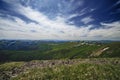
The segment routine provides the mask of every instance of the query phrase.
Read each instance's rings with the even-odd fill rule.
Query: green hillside
[[[104,53],[99,56],[102,57],[120,57],[120,42],[116,42],[112,43],[105,45],[109,47],[109,49],[103,52]]]
[[[99,43],[95,43],[79,42],[68,42],[54,43],[50,42],[48,43],[44,43],[35,45],[39,48],[31,50],[0,50],[0,59],[1,59],[0,61],[21,61],[38,60],[43,60],[60,59],[67,59],[84,58],[101,57],[120,57],[120,42],[104,43],[103,44]],[[33,47],[32,45],[31,47]]]

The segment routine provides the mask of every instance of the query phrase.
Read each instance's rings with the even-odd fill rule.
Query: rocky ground
[[[70,66],[76,64],[80,63],[79,64],[83,63],[96,64],[101,64],[99,65],[105,64],[120,65],[120,59],[118,58],[106,58],[108,59],[104,58],[97,58],[99,59],[95,58],[90,58],[88,59],[80,59],[66,60],[35,60],[27,62],[23,62],[21,66],[19,67],[13,66],[9,68],[10,69],[5,68],[6,63],[0,65],[0,80],[8,80],[12,77],[16,77],[17,75],[21,73],[25,73],[28,69],[37,68],[39,68],[52,67],[65,65]],[[11,63],[10,62],[8,63],[7,64]],[[10,65],[6,66],[8,67]]]

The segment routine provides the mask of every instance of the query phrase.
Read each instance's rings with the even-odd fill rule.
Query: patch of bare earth
[[[92,53],[90,56],[92,56],[96,57],[100,55],[105,51],[109,49],[109,47],[104,47],[106,48],[103,48],[97,51]]]

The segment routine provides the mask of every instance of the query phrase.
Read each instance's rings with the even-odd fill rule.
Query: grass
[[[21,68],[24,64],[24,62],[7,62],[5,63],[0,65],[0,80],[9,80],[11,76],[13,73],[13,72],[16,73],[16,69],[17,69]]]
[[[28,62],[8,62],[0,65],[0,80],[120,80],[120,58],[91,58],[87,59],[76,59],[70,60],[71,62],[76,61],[77,61],[72,64],[62,65],[63,64],[53,66],[51,67],[48,65],[41,67],[39,65],[35,67],[34,67],[31,65],[25,66],[25,64],[30,64],[30,63],[35,65],[38,64],[42,63],[44,65],[50,62],[56,62],[55,64],[56,64],[60,61],[68,61],[66,60],[58,60],[58,62],[54,61],[56,60],[46,60],[48,61],[40,60],[35,60]],[[17,76],[13,76],[13,75],[14,74],[9,74],[14,72],[14,69],[16,72],[20,70],[22,71],[17,73],[13,73]]]
[[[116,42],[112,43],[105,45],[109,47],[109,49],[104,52],[103,51],[103,55],[102,53],[99,57],[120,57],[120,42]]]
[[[81,58],[88,58],[92,52],[97,50],[101,48],[101,46],[93,45],[80,45],[82,46],[75,47],[73,46],[69,48],[70,47],[67,48],[55,50],[49,51],[46,53],[46,56],[49,56],[51,60],[52,59],[57,59],[66,58],[70,59]]]
[[[23,62],[7,62],[5,63],[0,65],[0,71],[9,71],[15,67],[15,68],[19,68],[25,63]]]
[[[70,66],[63,66],[48,68],[50,67],[46,68],[42,68],[44,69],[38,68],[34,68],[27,71],[27,73],[23,73],[17,76],[18,77],[11,78],[11,80],[120,80],[120,65],[115,65],[117,66],[111,65],[104,64],[104,65],[95,64],[81,63],[83,64],[79,64]]]

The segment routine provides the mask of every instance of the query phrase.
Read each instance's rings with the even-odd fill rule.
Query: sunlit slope
[[[110,43],[105,46],[109,48],[103,52],[99,57],[120,57],[120,42],[112,42],[114,43]]]
[[[40,59],[40,60],[57,59],[70,59],[81,58],[98,57],[120,57],[120,42],[103,43],[102,44],[100,43],[94,43],[78,42],[64,42],[54,43],[50,42],[46,43],[39,43],[35,46],[34,44],[34,50],[32,45],[28,47],[30,47],[33,49],[27,50],[1,50],[0,53],[0,57],[1,61],[5,61],[9,60],[14,61],[24,61],[35,60]]]
[[[69,47],[64,47],[63,49],[59,49],[55,50],[54,49],[50,51],[49,51],[45,54],[50,56],[49,57],[58,59],[61,58],[67,58],[71,59],[76,58],[86,58],[90,56],[91,53],[92,55],[92,52],[97,50],[101,48],[103,46],[94,45],[90,45],[86,44],[80,45],[76,44],[78,45],[69,46],[71,47],[67,46]]]

